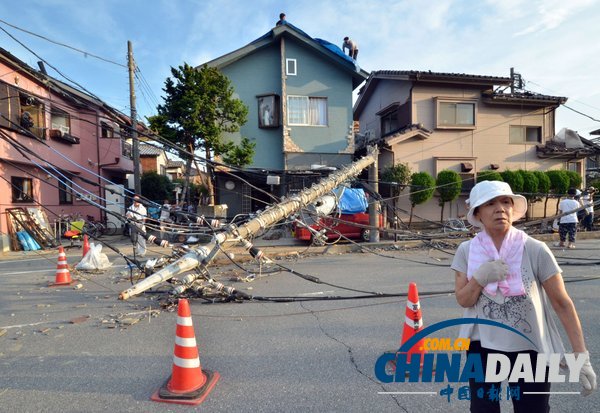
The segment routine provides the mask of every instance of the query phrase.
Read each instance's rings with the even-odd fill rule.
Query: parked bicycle
[[[461,218],[449,218],[444,222],[443,231],[450,238],[467,236],[473,234],[473,226]]]
[[[103,235],[116,235],[119,229],[116,224],[110,221],[96,221],[93,216],[88,215],[87,220],[85,226],[85,232],[94,238],[97,238]]]

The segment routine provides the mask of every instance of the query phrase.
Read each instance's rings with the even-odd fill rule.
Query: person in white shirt
[[[587,231],[593,231],[594,207],[594,196],[596,191],[593,186],[589,186],[583,195],[581,199],[584,206],[586,206],[586,214],[582,222],[582,227]]]
[[[556,319],[560,321],[574,353],[586,361],[580,371],[581,395],[589,395],[597,388],[596,375],[591,364],[581,324],[573,301],[566,291],[560,268],[554,256],[546,244],[513,227],[512,223],[526,215],[527,201],[523,196],[514,194],[507,183],[498,181],[483,181],[474,186],[469,195],[467,219],[473,226],[481,229],[473,239],[462,243],[457,249],[451,267],[455,272],[455,298],[463,310],[463,318],[481,321],[463,325],[458,336],[471,340],[466,354],[481,358],[483,371],[487,371],[488,357],[501,355],[514,366],[529,362],[537,369],[546,367],[546,362],[538,360],[538,355],[563,354],[565,349]],[[520,397],[511,399],[515,411],[533,413],[550,411],[549,402],[551,386],[550,381],[532,381],[520,376],[518,380],[507,384],[519,387]],[[470,411],[480,413],[500,412],[500,398],[488,397],[503,383],[479,381],[470,377]],[[517,331],[519,335],[505,332],[483,321],[500,323]]]
[[[160,217],[159,216],[161,234],[161,238],[165,238],[164,237],[166,230],[167,225],[165,224],[172,222],[171,217],[170,219],[171,210],[171,206],[169,202],[169,200],[164,200],[164,202],[161,208]]]
[[[559,223],[559,233],[560,241],[557,246],[562,247],[575,248],[576,235],[578,219],[577,216],[577,212],[572,212],[561,217]],[[581,205],[579,201],[575,199],[578,191],[574,188],[570,188],[567,193],[568,197],[560,201],[559,206],[559,214],[560,214],[575,210],[581,207]],[[568,235],[568,245],[565,244]]]
[[[133,225],[131,227],[131,236],[132,242],[135,246],[135,251],[138,256],[144,257],[146,253],[146,239],[142,236],[139,235],[139,230],[145,233],[146,229],[144,224],[147,217],[147,211],[144,205],[140,203],[140,198],[138,195],[134,195],[132,205],[127,209],[126,217],[133,221]]]

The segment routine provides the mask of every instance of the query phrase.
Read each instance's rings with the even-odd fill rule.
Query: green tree
[[[566,194],[570,185],[570,180],[565,170],[551,170],[546,172],[547,175],[550,181],[550,189],[556,198],[557,196],[556,210],[555,214],[558,214],[558,205],[561,197]]]
[[[244,167],[252,163],[253,156],[256,145],[256,143],[250,141],[247,137],[242,137],[239,147],[235,145],[231,142],[228,143],[231,147],[223,158],[225,163],[229,165],[240,167]]]
[[[549,197],[550,187],[550,180],[548,176],[545,172],[541,171],[533,171],[534,175],[538,178],[538,191],[544,198],[544,218],[546,218],[547,214],[546,210]]]
[[[440,222],[443,222],[444,210],[445,203],[453,201],[460,195],[462,187],[462,180],[460,176],[457,172],[450,170],[443,170],[438,173],[436,181],[437,191],[440,197],[439,202],[441,209]]]
[[[539,181],[537,177],[533,172],[520,169],[516,171],[522,177],[523,181],[523,188],[522,195],[524,195],[527,200],[528,204],[534,203],[537,200],[539,200],[538,193]],[[530,218],[526,213],[526,220]],[[527,212],[529,214],[529,207]]]
[[[569,188],[573,188],[580,189],[581,187],[582,181],[582,177],[577,172],[565,170],[566,173],[569,179]]]
[[[391,183],[396,184],[392,186],[393,190],[391,191],[394,197],[398,196],[402,190],[404,186],[408,185],[411,179],[411,170],[407,163],[398,163],[398,164],[385,168],[381,175],[381,181],[387,183]]]
[[[502,179],[507,183],[508,183],[511,188],[513,192],[518,193],[523,192],[523,187],[524,183],[522,175],[521,175],[515,171],[510,170],[506,170],[501,173]]]
[[[389,187],[389,196],[393,198],[391,202],[393,206],[393,214],[396,215],[396,209],[399,195],[410,182],[412,172],[407,163],[399,163],[395,165],[386,167],[381,174],[381,179],[380,192],[384,189],[386,185]],[[388,205],[386,201],[386,206]]]
[[[239,146],[223,140],[222,132],[236,133],[247,120],[248,109],[241,100],[233,97],[234,90],[229,79],[215,68],[204,66],[198,70],[185,63],[177,69],[171,68],[172,78],[166,78],[164,104],[157,106],[158,114],[148,118],[151,129],[179,147],[181,155],[187,161],[184,193],[188,200],[191,167],[195,152],[203,149],[206,160],[211,160],[215,156],[223,156],[235,161],[249,163],[254,153],[254,147],[244,140]],[[209,161],[207,167],[209,176],[213,176],[212,165]],[[209,182],[211,199],[213,195],[213,184]]]
[[[477,175],[477,183],[484,181],[503,181],[503,179],[500,173],[495,171],[489,170],[483,170],[485,171],[480,171]]]
[[[166,176],[157,174],[159,173],[152,171],[141,174],[141,192],[144,197],[155,201],[161,204],[165,199],[169,199],[172,197],[173,185],[171,181]]]
[[[411,206],[410,217],[408,226],[411,226],[414,209],[415,206],[423,203],[431,199],[435,190],[435,180],[428,172],[420,172],[419,173],[415,173],[411,176],[410,197]]]

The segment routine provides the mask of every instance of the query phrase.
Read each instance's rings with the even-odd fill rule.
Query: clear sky
[[[566,105],[590,117],[585,116],[563,107],[557,110],[557,130],[568,126],[587,138],[590,131],[600,129],[600,0],[318,0],[1,0],[0,19],[15,26],[86,52],[87,55],[46,41],[0,22],[0,27],[20,41],[23,46],[0,29],[0,46],[35,68],[39,59],[28,48],[49,63],[46,67],[50,75],[65,81],[51,66],[119,110],[129,114],[129,91],[126,65],[127,41],[132,41],[135,59],[141,73],[136,82],[138,114],[142,117],[154,114],[157,104],[162,102],[164,81],[170,74],[170,68],[184,64],[198,65],[241,47],[268,32],[274,25],[280,12],[285,12],[289,21],[313,37],[324,39],[341,46],[343,37],[348,36],[359,43],[358,62],[364,70],[424,70],[482,75],[508,76],[511,67],[523,75],[527,90],[544,94],[569,97]],[[96,55],[115,63],[100,60],[90,55]]]

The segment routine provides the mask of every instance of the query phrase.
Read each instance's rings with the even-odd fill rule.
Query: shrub
[[[530,201],[535,198],[539,190],[539,180],[537,176],[533,172],[529,171],[522,170],[518,170],[517,173],[520,174],[523,179],[523,189],[522,191],[524,196]]]
[[[550,189],[555,195],[562,196],[567,193],[570,186],[570,180],[568,175],[565,170],[551,170],[546,172],[547,175],[550,181]]]
[[[576,172],[567,170],[565,171],[569,179],[569,188],[581,188],[582,181],[582,177]]]
[[[453,201],[460,195],[462,187],[462,180],[460,176],[457,172],[450,170],[443,170],[438,173],[436,181],[437,190],[440,196],[439,202],[441,207],[440,223],[443,221],[444,209],[445,203]]]
[[[541,171],[533,171],[533,174],[537,177],[538,181],[538,192],[542,194],[547,194],[550,190],[550,180],[548,176],[545,172]]]
[[[477,178],[477,183],[484,181],[503,181],[501,174],[495,171],[489,170],[479,171]]]
[[[518,193],[523,192],[524,181],[522,175],[515,171],[507,170],[500,173],[504,181],[509,184],[513,192]]]
[[[412,174],[411,180],[410,195],[411,209],[409,223],[409,228],[412,222],[414,207],[428,201],[433,195],[435,188],[435,180],[428,172],[420,172]]]

